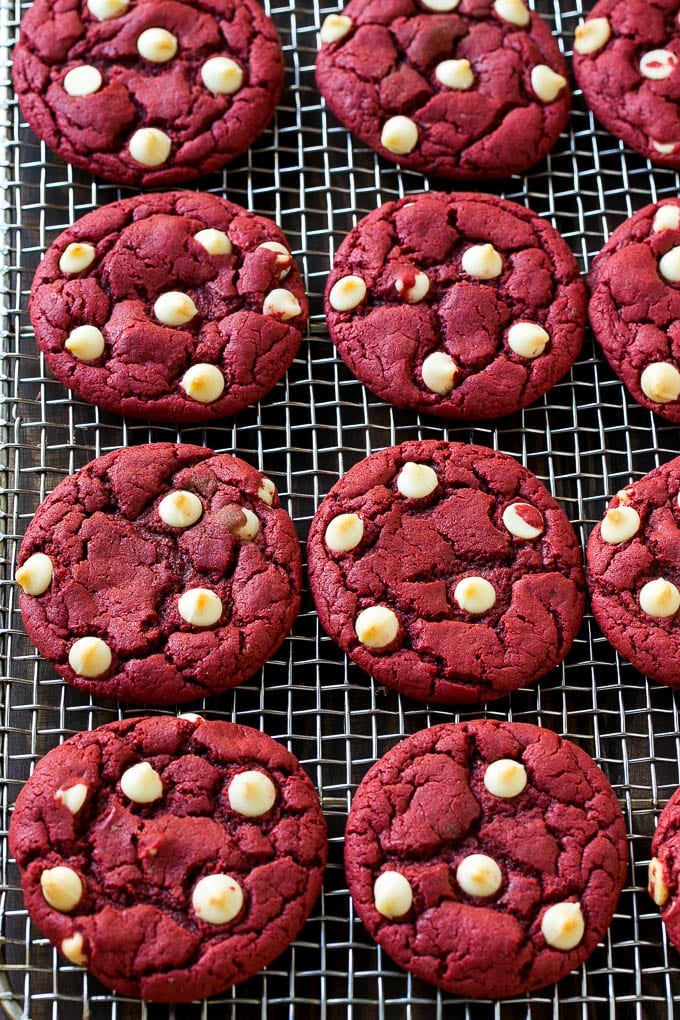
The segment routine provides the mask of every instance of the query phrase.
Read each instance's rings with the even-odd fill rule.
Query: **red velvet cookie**
[[[69,683],[95,696],[151,705],[165,705],[223,692],[253,675],[280,646],[292,626],[300,605],[301,557],[296,531],[270,480],[238,458],[194,446],[160,443],[119,450],[99,458],[59,484],[37,510],[21,545],[17,580],[23,590],[19,604],[26,629],[39,651]]]
[[[383,205],[360,221],[339,247],[326,289],[325,308],[331,338],[351,371],[370,389],[394,405],[457,419],[488,419],[511,413],[536,401],[568,371],[582,346],[586,315],[586,292],[575,258],[565,242],[549,224],[522,206],[491,196],[468,193],[425,193]]]
[[[122,200],[89,213],[55,239],[37,271],[32,288],[29,309],[36,337],[54,374],[79,397],[106,410],[159,422],[200,423],[234,414],[267,394],[288,369],[300,345],[308,311],[302,281],[283,234],[276,224],[214,195],[186,192],[171,192]]]
[[[680,422],[680,199],[667,199],[659,203],[646,206],[616,229],[593,263],[589,278],[591,293],[589,316],[593,330],[611,367],[638,403],[674,422]]]
[[[413,698],[445,703],[474,703],[500,697],[541,677],[565,657],[578,630],[584,609],[584,585],[580,547],[564,513],[537,478],[507,455],[477,446],[439,441],[413,441],[378,452],[351,468],[324,499],[313,521],[308,542],[308,565],[311,587],[322,626],[349,656],[376,680]]]
[[[651,848],[652,856],[649,865],[648,892],[658,907],[668,935],[673,944],[680,950],[680,913],[678,909],[678,896],[680,892],[680,790],[676,790],[660,815]]]
[[[593,613],[603,633],[616,650],[640,671],[672,687],[680,687],[680,472],[680,458],[676,458],[619,492],[610,502],[603,520],[594,527],[587,546],[587,572]]]
[[[121,184],[148,187],[174,186],[221,168],[243,153],[263,131],[273,115],[283,87],[283,59],[276,29],[255,0],[83,0],[64,0],[56,5],[48,0],[36,0],[24,16],[13,60],[13,82],[23,112],[32,129],[62,158],[78,167]]]
[[[354,797],[345,836],[345,868],[354,905],[367,931],[400,966],[454,994],[492,999],[520,995],[559,980],[585,960],[608,929],[627,871],[626,827],[614,792],[595,762],[579,747],[549,731],[531,725],[479,720],[460,724],[442,724],[414,734],[388,752],[365,776]]]
[[[26,907],[38,927],[70,961],[87,967],[96,978],[119,993],[162,1002],[186,1002],[217,993],[255,974],[284,950],[303,926],[320,891],[327,854],[326,827],[316,791],[294,756],[262,732],[226,722],[164,716],[124,720],[77,735],[45,755],[19,796],[11,819],[9,844],[20,868]]]
[[[520,0],[350,0],[340,15],[329,15],[321,29],[322,46],[316,62],[316,81],[329,109],[349,130],[384,157],[414,170],[456,179],[492,179],[526,171],[551,151],[567,121],[571,99],[565,62],[548,26]]]
[[[587,104],[604,127],[631,148],[660,166],[680,170],[680,27],[679,22],[680,0],[601,0],[592,7],[585,22],[577,28],[574,41],[573,70]]]

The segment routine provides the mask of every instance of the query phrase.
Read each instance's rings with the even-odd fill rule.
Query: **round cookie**
[[[569,369],[582,347],[586,316],[586,289],[573,254],[552,226],[524,207],[493,196],[470,193],[424,193],[383,205],[360,221],[339,247],[324,295],[329,334],[348,367],[362,382],[383,399],[395,405],[454,419],[494,419],[529,405],[552,387]]]
[[[185,192],[171,192],[126,199],[88,213],[52,243],[33,280],[29,309],[36,338],[54,375],[79,397],[108,411],[159,422],[200,423],[234,414],[266,395],[288,369],[299,347],[306,324],[308,308],[301,277],[278,225],[214,195]]]
[[[25,628],[38,649],[64,679],[87,693],[139,704],[166,705],[220,693],[250,677],[275,653],[289,632],[300,606],[301,554],[295,529],[270,480],[240,459],[195,446],[159,443],[115,451],[100,457],[60,483],[38,509],[27,530],[19,552],[17,578],[22,590],[20,606]]]
[[[668,199],[644,207],[616,229],[593,263],[589,277],[591,295],[588,314],[592,328],[612,369],[638,403],[677,424],[680,419],[680,199]]]
[[[283,63],[280,43],[274,26],[255,0],[65,0],[56,6],[48,0],[36,0],[24,16],[13,60],[13,83],[24,114],[34,132],[62,158],[81,169],[127,186],[164,187],[190,181],[223,167],[249,148],[271,120],[283,86]]]
[[[680,166],[680,28],[679,22],[680,0],[665,0],[661,3],[649,3],[644,0],[601,0],[590,9],[587,20],[576,29],[573,56],[574,74],[589,107],[605,128],[631,148],[658,165],[678,170]]]
[[[519,0],[350,0],[340,15],[329,15],[321,29],[321,48],[316,61],[316,81],[327,106],[346,128],[385,158],[421,172],[456,179],[494,179],[524,172],[544,157],[554,146],[568,119],[571,98],[565,62],[547,24]]]
[[[349,656],[378,682],[416,699],[442,703],[473,703],[498,698],[541,677],[565,657],[578,630],[584,609],[584,584],[580,548],[566,515],[537,478],[507,455],[477,446],[439,441],[413,441],[378,452],[351,468],[326,496],[314,517],[307,546],[311,587],[322,626]]]
[[[648,869],[648,893],[659,908],[668,936],[675,946],[680,950],[680,917],[678,913],[678,893],[680,889],[680,789],[676,791],[661,812],[652,842],[651,851],[652,855]]]
[[[549,731],[532,725],[479,720],[460,724],[443,724],[418,732],[397,745],[370,769],[354,795],[345,835],[345,863],[348,885],[357,912],[367,931],[401,967],[453,994],[494,999],[520,995],[561,979],[586,959],[608,929],[627,871],[626,827],[614,792],[595,762],[579,747]]]
[[[21,872],[26,907],[36,924],[70,962],[86,966],[96,978],[120,994],[162,1002],[186,1002],[212,995],[248,978],[278,956],[297,935],[320,893],[327,854],[327,833],[318,795],[296,758],[264,733],[227,722],[165,716],[129,719],[76,735],[46,754],[17,799],[10,826],[9,843]]]
[[[594,528],[587,545],[587,577],[593,613],[604,635],[614,648],[638,670],[671,687],[680,687],[680,508],[680,458],[676,458],[618,492],[610,502],[603,518]]]

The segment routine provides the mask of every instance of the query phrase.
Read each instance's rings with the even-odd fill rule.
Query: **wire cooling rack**
[[[295,752],[319,788],[330,829],[330,862],[323,895],[296,943],[262,974],[208,1003],[172,1008],[117,997],[59,958],[27,918],[5,836],[12,804],[37,759],[69,735],[127,714],[119,705],[95,703],[58,680],[24,636],[12,578],[20,538],[40,501],[63,477],[109,449],[159,440],[196,442],[244,457],[274,479],[303,539],[319,501],[342,472],[372,451],[407,439],[441,437],[480,443],[512,454],[541,478],[567,511],[584,541],[611,493],[678,453],[678,429],[633,404],[589,339],[571,375],[531,408],[493,424],[447,427],[435,419],[392,409],[371,395],[338,360],[325,332],[320,299],[335,249],[356,220],[384,201],[440,184],[382,162],[327,115],[314,86],[313,67],[320,23],[335,7],[300,1],[268,6],[284,42],[288,85],[273,126],[233,170],[205,179],[201,186],[278,219],[304,270],[313,313],[309,335],[287,376],[264,401],[213,429],[152,427],[101,413],[77,401],[48,375],[24,313],[33,272],[44,250],[60,231],[93,208],[129,194],[71,169],[38,143],[23,121],[9,82],[11,50],[22,11],[9,0],[0,0],[0,136],[2,287],[3,518],[1,774],[0,1003],[8,1017],[35,1020],[208,1020],[377,1018],[489,1020],[671,1017],[680,995],[680,956],[667,941],[656,910],[644,891],[654,820],[680,780],[680,725],[677,696],[620,661],[588,616],[566,662],[535,687],[466,713],[420,705],[374,686],[321,632],[308,594],[289,640],[261,673],[230,694],[189,707],[263,729]],[[631,871],[610,931],[587,964],[553,988],[502,1004],[447,997],[400,971],[366,936],[352,909],[342,870],[343,829],[352,792],[370,765],[402,737],[434,723],[479,715],[538,723],[570,737],[596,758],[612,782],[626,815]],[[552,222],[569,241],[584,270],[615,226],[647,202],[679,193],[678,178],[632,154],[596,126],[577,91],[571,121],[554,152],[535,172],[486,189],[529,206]],[[583,5],[539,0],[536,7],[550,22],[567,54]]]

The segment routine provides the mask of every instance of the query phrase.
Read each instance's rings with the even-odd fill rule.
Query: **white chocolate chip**
[[[178,716],[179,719],[183,719],[192,722],[203,722],[203,717],[196,713],[192,712],[188,712],[186,713],[180,713]]]
[[[84,940],[82,934],[75,931],[73,935],[65,937],[61,942],[60,949],[65,958],[71,962],[79,966],[87,967],[88,959],[84,949]]]
[[[379,649],[388,646],[396,638],[399,628],[398,618],[392,610],[384,606],[377,605],[366,608],[358,614],[355,623],[355,631],[360,642],[366,647]]]
[[[122,775],[120,779],[120,785],[125,796],[135,803],[144,804],[151,803],[163,797],[163,783],[159,774],[147,760],[129,767]]]
[[[654,402],[665,404],[676,400],[680,394],[680,371],[673,365],[663,362],[657,362],[649,365],[645,368],[640,377],[640,386],[645,395]]]
[[[243,892],[238,882],[230,875],[218,873],[206,876],[198,881],[193,891],[192,898],[192,905],[197,916],[205,922],[216,925],[225,924],[234,919],[242,910],[244,899]]]
[[[64,343],[65,348],[75,358],[82,361],[94,361],[102,355],[105,349],[105,341],[104,336],[100,329],[91,325],[81,325],[73,329]]]
[[[641,522],[638,512],[631,506],[623,505],[607,510],[601,524],[600,533],[602,540],[609,544],[618,544],[628,540],[638,532]]]
[[[456,870],[456,880],[461,889],[470,896],[485,897],[494,895],[502,885],[502,874],[497,862],[485,854],[475,853],[469,855],[461,860]]]
[[[501,256],[490,243],[471,246],[462,255],[462,266],[464,271],[474,278],[483,279],[491,279],[499,277],[503,270],[503,262]]]
[[[453,358],[445,352],[437,351],[425,357],[422,366],[422,377],[426,387],[432,392],[445,396],[453,389],[458,368]]]
[[[680,246],[674,246],[659,259],[659,269],[661,274],[667,281],[675,283],[680,282]]]
[[[426,297],[430,288],[430,281],[428,275],[421,271],[416,271],[414,277],[413,283],[407,288],[402,279],[397,279],[395,283],[395,288],[400,295],[410,304],[418,303]]]
[[[90,65],[82,65],[73,68],[65,75],[63,85],[65,92],[72,97],[84,97],[97,93],[101,87],[103,80],[101,73],[98,69]]]
[[[352,19],[346,15],[330,14],[325,19],[320,30],[320,41],[325,45],[338,41],[345,37],[350,31],[352,27]]]
[[[668,229],[680,229],[680,207],[669,204],[659,206],[655,214],[652,227],[653,231],[658,232]]]
[[[52,868],[45,869],[41,874],[40,883],[43,896],[48,905],[59,912],[66,913],[70,912],[80,903],[83,893],[83,885],[79,876],[72,868],[65,866],[57,866]]]
[[[398,491],[407,498],[419,499],[427,497],[437,488],[438,482],[437,474],[429,465],[412,462],[405,462],[397,477],[396,482]]]
[[[349,311],[358,306],[366,296],[367,288],[363,279],[355,275],[349,275],[338,280],[333,286],[330,291],[328,300],[332,308],[337,311]]]
[[[254,512],[246,508],[238,508],[245,517],[244,523],[230,529],[233,535],[245,541],[251,541],[256,537],[260,530],[260,520]]]
[[[575,31],[574,50],[578,55],[586,55],[594,53],[604,47],[611,37],[611,28],[608,19],[604,17],[596,17],[588,20],[578,26]]]
[[[469,90],[474,84],[475,80],[470,61],[466,59],[449,59],[439,63],[435,68],[435,76],[440,83],[449,88],[457,90]]]
[[[325,530],[325,541],[328,548],[334,552],[346,552],[355,548],[362,540],[364,533],[364,527],[362,519],[355,513],[343,513],[332,519]]]
[[[233,248],[231,241],[225,232],[212,228],[207,228],[198,232],[194,235],[194,239],[211,255],[228,255],[232,254]]]
[[[668,618],[674,615],[680,607],[680,592],[675,584],[663,578],[657,578],[647,583],[640,589],[639,600],[640,607],[645,614],[655,618]]]
[[[203,506],[201,500],[195,494],[185,490],[176,490],[167,494],[158,505],[158,514],[162,521],[169,526],[177,528],[188,528],[199,521],[203,513]]]
[[[61,255],[59,261],[59,269],[64,273],[75,273],[80,272],[89,267],[94,260],[96,253],[96,249],[91,244],[79,242],[74,242],[69,244]]]
[[[110,648],[102,639],[92,636],[88,636],[76,640],[69,650],[68,657],[69,665],[77,675],[87,678],[95,678],[104,674],[110,667],[112,660],[112,654]]]
[[[670,155],[675,153],[677,148],[677,142],[661,142],[650,138],[650,142],[655,151],[662,155]]]
[[[137,50],[143,58],[153,63],[163,64],[172,59],[177,54],[178,44],[176,37],[166,29],[158,27],[152,27],[142,32],[137,40]]]
[[[460,608],[473,615],[479,615],[485,613],[496,604],[496,593],[493,587],[485,578],[477,576],[468,576],[459,581],[454,590],[454,600]]]
[[[276,288],[266,295],[263,304],[263,314],[281,321],[288,321],[300,315],[303,310],[296,297],[286,289]]]
[[[25,593],[34,597],[44,593],[50,585],[53,577],[53,565],[51,559],[46,554],[38,552],[31,555],[17,571],[15,575],[15,579]]]
[[[216,593],[208,589],[197,587],[186,591],[178,599],[178,613],[187,623],[197,627],[208,627],[214,625],[221,617],[223,610],[222,602]]]
[[[191,321],[197,314],[196,304],[188,294],[177,291],[168,291],[158,297],[154,304],[154,313],[157,319],[162,323],[169,326],[176,327],[183,325]]]
[[[383,147],[395,155],[405,155],[413,151],[418,142],[418,128],[413,120],[403,115],[398,115],[389,119],[383,126],[380,140]]]
[[[531,74],[531,86],[534,93],[539,100],[543,103],[550,103],[554,101],[567,84],[567,79],[562,75],[556,72],[547,65],[540,64],[533,67]]]
[[[504,525],[510,534],[523,540],[532,540],[540,536],[545,531],[545,524],[542,515],[538,509],[532,505],[524,502],[517,502],[508,505],[503,512],[502,519]]]
[[[80,811],[87,797],[88,791],[88,786],[83,781],[66,788],[59,788],[55,794],[55,799],[61,804],[68,809],[73,816]]]
[[[459,6],[460,0],[422,0],[423,6],[433,11],[442,13],[453,11]]]
[[[667,902],[670,895],[670,891],[664,879],[663,868],[661,861],[657,858],[652,858],[649,863],[648,870],[648,892],[656,905],[662,908]]]
[[[180,385],[191,399],[204,404],[212,403],[220,397],[225,387],[225,380],[223,374],[217,366],[207,363],[198,363],[189,368],[180,381]]]
[[[413,900],[413,892],[409,880],[402,874],[395,871],[385,871],[375,880],[373,892],[375,909],[382,915],[390,919],[402,917],[410,910]]]
[[[517,27],[526,27],[529,23],[531,19],[530,13],[522,0],[494,0],[493,8],[498,17],[502,20]]]
[[[678,60],[677,56],[671,51],[660,49],[649,51],[642,56],[640,60],[640,71],[643,76],[651,80],[664,80],[671,76],[677,64]]]
[[[162,165],[168,159],[171,149],[171,140],[165,132],[157,128],[152,127],[138,129],[131,137],[129,143],[130,156],[138,163],[151,168]]]
[[[227,792],[229,803],[233,810],[246,817],[259,817],[270,811],[276,801],[276,788],[270,777],[264,773],[257,770],[247,770],[236,774],[229,784]]]
[[[631,503],[632,498],[632,494],[630,490],[626,489],[622,489],[615,494],[620,504],[627,505]]]
[[[232,95],[241,89],[244,81],[244,73],[240,65],[231,58],[216,56],[208,59],[201,68],[201,76],[204,84],[208,90],[217,95]]]
[[[525,789],[528,780],[526,770],[522,763],[512,759],[499,759],[489,764],[485,771],[483,780],[486,788],[493,796],[505,799],[510,799],[516,797]]]
[[[270,506],[272,506],[277,492],[276,487],[270,479],[262,475],[262,480],[260,486],[257,491],[257,496],[265,503]]]
[[[264,249],[275,253],[275,263],[279,270],[279,279],[284,279],[289,273],[293,263],[292,255],[288,249],[282,243],[273,241],[268,241],[258,245],[257,250]]]
[[[129,4],[129,0],[87,0],[87,6],[91,14],[99,21],[103,21],[118,17],[127,11]]]
[[[585,921],[580,905],[572,902],[561,902],[553,905],[546,910],[541,921],[541,929],[546,943],[554,948],[565,951],[575,948],[582,940],[585,930]]]
[[[550,339],[548,332],[542,327],[536,323],[525,321],[519,321],[511,326],[507,335],[508,345],[515,354],[528,359],[534,359],[542,354]]]

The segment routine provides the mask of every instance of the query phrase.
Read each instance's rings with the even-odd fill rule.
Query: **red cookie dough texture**
[[[591,293],[588,313],[593,330],[612,369],[639,404],[676,423],[680,423],[680,199],[669,199],[645,207],[617,228],[594,261],[589,278]]]
[[[680,950],[680,914],[678,910],[678,897],[680,890],[680,790],[677,789],[661,813],[651,846],[651,858],[648,870],[648,892],[659,909],[669,937],[675,946]]]
[[[587,20],[576,29],[574,43],[573,70],[588,105],[605,128],[631,148],[658,165],[680,170],[680,29],[680,0],[662,0],[650,3],[645,0],[601,0],[590,9]]]
[[[189,181],[221,168],[243,153],[264,130],[273,114],[283,88],[283,63],[280,43],[274,26],[254,0],[66,0],[56,5],[48,0],[35,0],[23,19],[13,61],[14,86],[28,124],[60,157],[82,169],[127,186],[164,187]]]
[[[384,205],[361,220],[339,247],[326,289],[325,308],[330,335],[346,365],[367,387],[394,405],[454,419],[488,419],[511,413],[536,401],[568,371],[582,347],[586,315],[586,289],[573,254],[554,228],[526,208],[490,195],[424,193]]]
[[[329,15],[321,29],[322,46],[316,62],[316,80],[328,108],[346,127],[382,156],[414,170],[455,179],[493,179],[523,172],[543,158],[554,146],[568,118],[571,98],[566,64],[547,25],[520,0],[350,0],[340,15]]]
[[[327,854],[326,827],[316,791],[294,756],[262,732],[225,722],[206,722],[194,716],[127,719],[75,736],[45,755],[17,799],[10,826],[10,847],[20,869],[26,906],[37,926],[71,962],[86,966],[96,978],[118,993],[163,1002],[186,1002],[217,993],[251,976],[279,955],[298,934],[320,891]]]
[[[477,446],[437,441],[414,441],[384,450],[355,465],[331,490],[314,517],[308,543],[308,565],[312,591],[322,626],[349,656],[375,680],[412,698],[442,703],[477,703],[504,695],[543,676],[566,656],[580,625],[584,607],[584,582],[579,543],[562,509],[533,475],[506,455]]]
[[[250,677],[276,652],[291,628],[300,606],[301,554],[295,529],[270,480],[240,459],[195,446],[158,443],[116,451],[95,460],[59,484],[38,509],[21,544],[17,580],[23,589],[20,605],[25,628],[41,654],[75,687],[97,696],[150,705],[166,705],[220,693]]]
[[[89,213],[54,240],[37,272],[32,287],[29,309],[36,338],[54,374],[79,397],[108,411],[154,421],[186,424],[212,421],[234,414],[266,395],[286,372],[298,350],[307,321],[308,308],[302,282],[284,236],[276,224],[214,195],[186,192],[171,192],[122,200]]]
[[[595,526],[587,546],[587,577],[593,613],[606,638],[622,656],[630,661],[636,669],[669,686],[680,688],[680,508],[680,457],[675,459],[618,492],[609,504],[602,521]]]
[[[551,732],[531,725],[481,721],[439,725],[406,738],[369,770],[354,796],[345,836],[345,868],[354,906],[369,935],[402,967],[449,992],[472,997],[499,998],[520,995],[559,980],[584,961],[607,932],[627,871],[626,829],[614,791],[594,761],[577,746]]]

